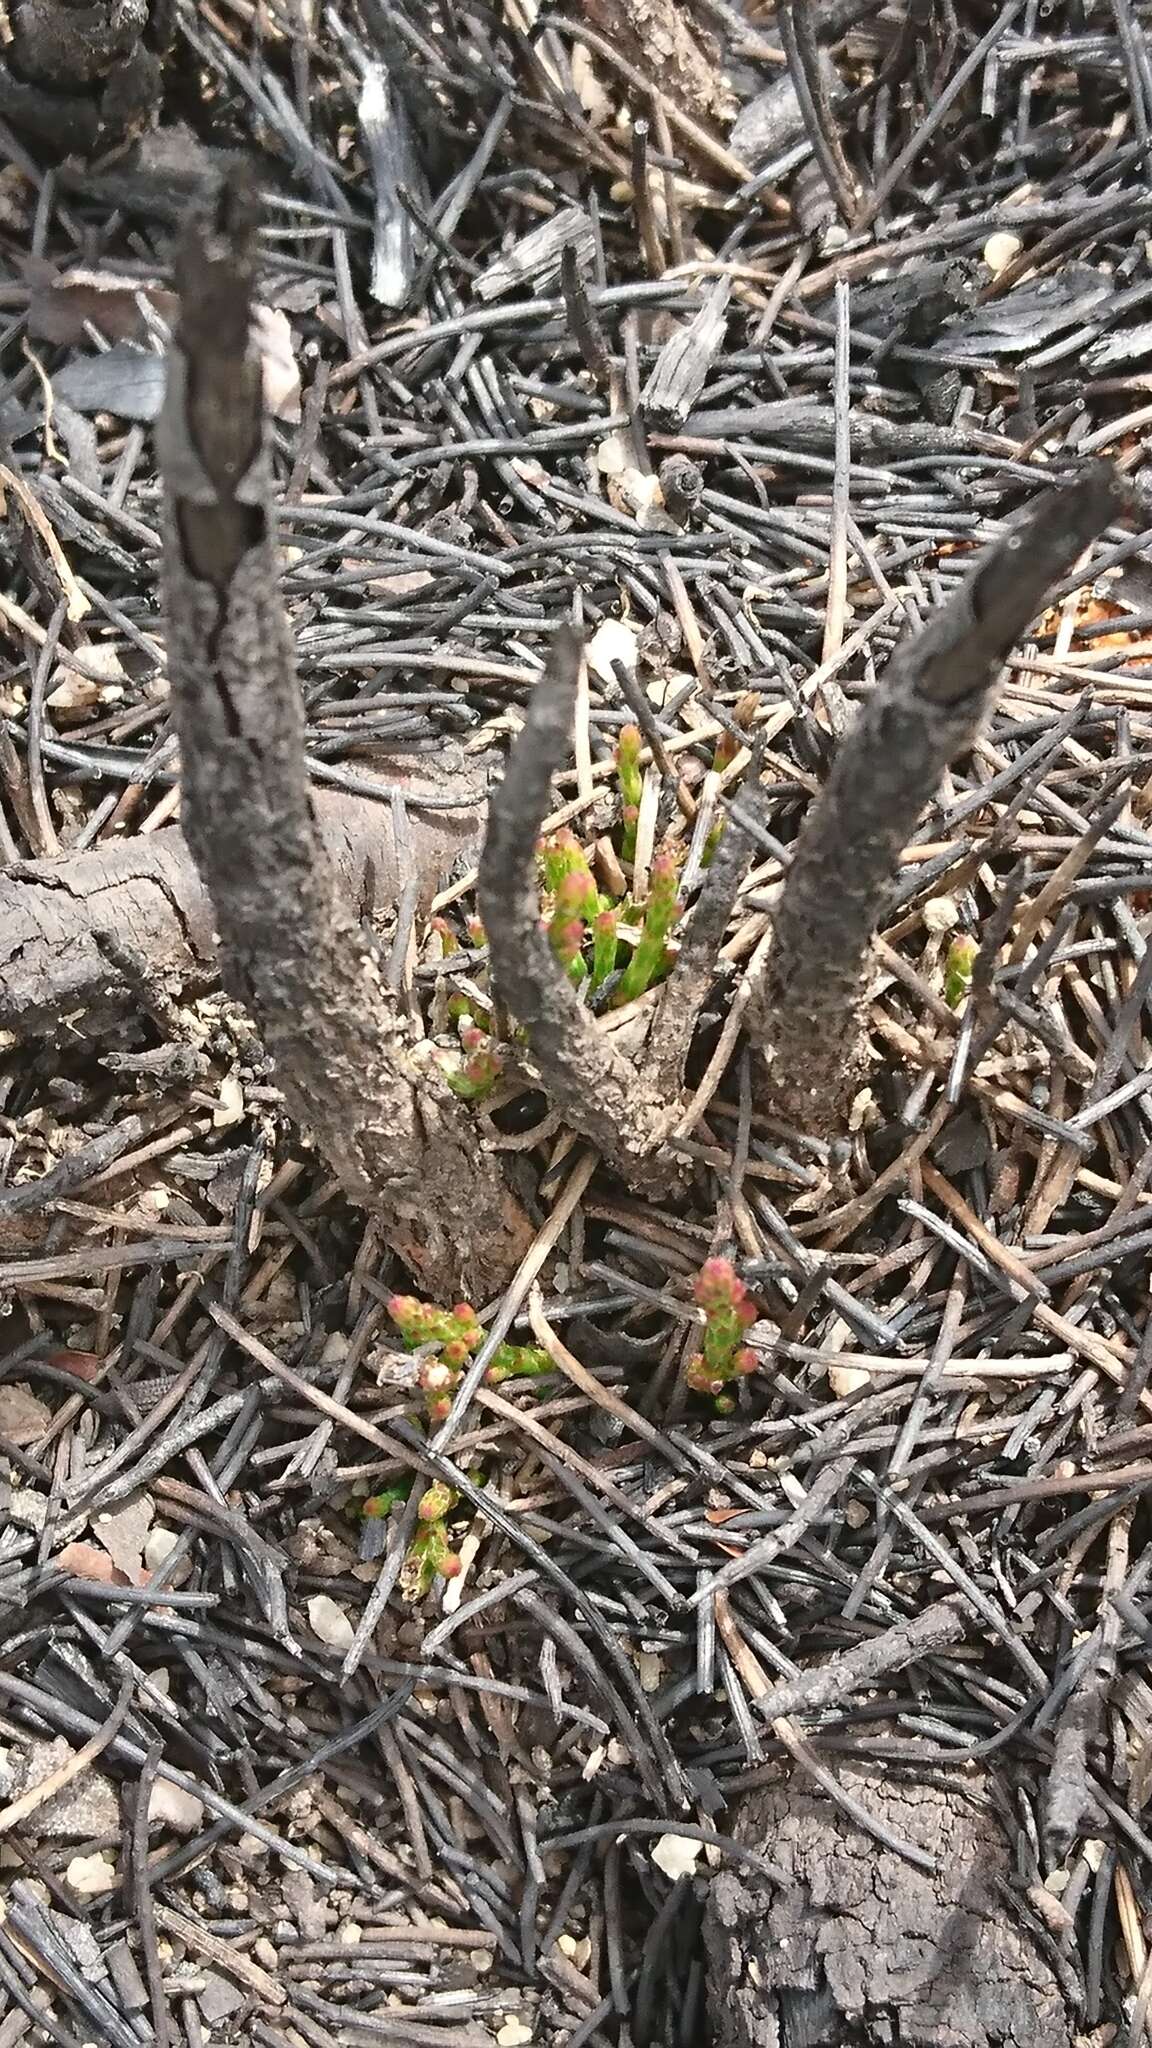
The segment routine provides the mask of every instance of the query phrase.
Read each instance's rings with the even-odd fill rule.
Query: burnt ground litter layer
[[[891,1786],[909,1761],[944,1782],[977,1765],[1006,1839],[996,1898],[1040,1947],[1078,2035],[1138,2043],[1150,1999],[1152,1720],[1146,1604],[1150,1425],[1152,530],[1109,529],[1014,655],[987,729],[927,810],[888,906],[869,988],[869,1069],[842,1143],[807,1142],[759,1114],[747,1055],[706,1079],[810,794],[892,647],[1052,477],[1104,452],[1139,486],[1152,413],[1152,87],[1145,6],[850,7],[756,15],[702,0],[692,51],[623,33],[611,6],[296,10],[181,1],[148,24],[122,134],[106,75],[68,82],[103,154],[59,161],[25,42],[5,48],[0,204],[4,571],[0,618],[0,1289],[6,1314],[0,1377],[0,2043],[412,2043],[414,2048],[704,2042],[709,2028],[701,1921],[712,1877],[763,1873],[780,1758],[904,1854]],[[23,981],[49,899],[102,853],[149,877],[178,805],[157,588],[159,493],[153,454],[175,221],[225,152],[254,156],[265,192],[262,343],[275,422],[283,556],[317,792],[374,802],[404,847],[403,767],[492,773],[561,624],[589,636],[589,681],[555,815],[591,846],[618,829],[614,742],[639,714],[647,743],[636,860],[670,839],[695,862],[755,752],[766,794],[755,851],[699,1033],[690,1190],[663,1205],[630,1197],[511,1079],[479,1111],[538,1227],[534,1276],[477,1315],[545,1353],[551,1373],[479,1388],[469,1411],[430,1446],[387,1299],[409,1281],[284,1117],[252,1029],[189,956],[152,958],[132,900],[102,880],[81,965],[54,926],[41,948],[34,1037]],[[476,820],[438,856],[443,946],[414,887],[365,891],[394,987],[441,1034],[449,992],[483,1003],[485,947],[468,925]],[[757,1368],[721,1417],[683,1379],[700,1334],[691,1281],[709,1255],[730,1257],[755,1298]],[[414,1587],[409,1548],[428,1479],[446,1482],[459,1577]],[[977,941],[970,988],[945,986],[955,936]]]

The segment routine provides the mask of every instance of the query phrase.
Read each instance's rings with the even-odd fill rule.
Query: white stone
[[[144,1567],[150,1574],[155,1573],[166,1560],[179,1541],[178,1533],[165,1525],[154,1524],[144,1541],[142,1557]],[[166,1583],[175,1589],[180,1587],[192,1573],[192,1559],[186,1555],[178,1562]]]
[[[613,664],[619,662],[630,673],[635,670],[637,663],[638,635],[634,627],[620,619],[607,618],[598,627],[587,647],[587,660],[589,668],[598,678],[610,685],[615,683]]]
[[[139,1573],[144,1546],[155,1515],[154,1503],[150,1497],[141,1495],[112,1512],[98,1514],[92,1522],[93,1533],[118,1567],[131,1578]]]
[[[95,1896],[113,1889],[119,1881],[116,1868],[105,1855],[99,1853],[86,1857],[82,1856],[72,1859],[65,1870],[65,1880],[80,1896]]]
[[[41,1533],[46,1525],[48,1506],[47,1497],[30,1489],[16,1489],[9,1495],[8,1514],[12,1524]]]
[[[354,1640],[355,1630],[346,1612],[327,1594],[317,1594],[309,1600],[307,1609],[310,1626],[319,1640],[334,1650],[343,1651],[349,1648]]]
[[[658,1838],[651,1852],[651,1860],[672,1880],[692,1874],[702,1851],[702,1843],[679,1834],[669,1832]]]
[[[922,919],[927,929],[934,934],[940,934],[954,927],[959,920],[959,906],[954,898],[947,896],[933,897],[925,902],[921,910]]]
[[[1008,231],[997,231],[989,237],[983,248],[983,260],[993,275],[999,275],[1020,253],[1023,247],[1020,237]]]
[[[172,1827],[177,1833],[188,1834],[196,1832],[203,1823],[204,1809],[201,1801],[181,1788],[157,1776],[149,1793],[148,1820]]]
[[[524,2048],[524,2044],[532,2043],[534,2036],[533,2029],[513,2016],[500,2028],[495,2037],[499,2048]]]

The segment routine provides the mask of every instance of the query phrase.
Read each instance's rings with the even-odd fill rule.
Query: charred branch
[[[1073,485],[1048,491],[1013,532],[986,552],[947,605],[895,654],[886,674],[838,751],[827,783],[810,810],[796,844],[784,892],[775,914],[775,940],[749,1019],[750,1034],[769,1060],[769,1090],[774,1106],[784,1119],[815,1134],[828,1134],[841,1126],[860,1042],[857,1015],[862,967],[900,856],[949,762],[973,741],[1009,652],[1055,582],[1072,568],[1085,547],[1126,507],[1125,493],[1110,465],[1099,465]]]
[[[159,440],[165,488],[165,585],[173,707],[182,753],[184,831],[215,910],[226,979],[258,1024],[293,1117],[312,1130],[353,1200],[381,1211],[396,1246],[436,1294],[458,1291],[465,1274],[483,1291],[502,1284],[527,1243],[528,1228],[463,1109],[428,1062],[418,1068],[409,1036],[325,852],[311,803],[292,641],[273,556],[270,470],[258,352],[249,339],[257,238],[254,186],[237,170],[189,220],[176,268],[181,307]]]
[[[0,1027],[26,1039],[67,1022],[69,1032],[95,1036],[122,1018],[134,992],[110,964],[117,947],[132,948],[145,961],[149,975],[168,991],[195,998],[218,979],[219,965],[213,907],[182,832],[170,827],[146,837],[115,841],[60,860],[25,861],[0,872]],[[320,837],[341,895],[354,912],[370,877],[377,908],[390,909],[400,893],[400,861],[390,809],[373,800],[324,791],[315,800]],[[480,805],[445,814],[420,811],[416,785],[408,818],[411,860],[420,883],[421,907],[428,904],[457,854],[474,852],[478,842]]]
[[[660,1103],[641,1085],[632,1066],[599,1031],[552,952],[542,927],[535,874],[537,841],[548,808],[551,779],[566,757],[575,703],[580,650],[576,637],[566,630],[556,637],[548,666],[535,689],[522,730],[512,750],[504,780],[490,800],[488,828],[477,892],[498,995],[524,1028],[543,1085],[554,1108],[633,1185],[668,1187],[676,1178],[675,1163],[660,1147],[664,1121]]]

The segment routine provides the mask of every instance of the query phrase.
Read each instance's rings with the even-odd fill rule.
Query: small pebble
[[[588,666],[595,675],[610,685],[615,685],[614,663],[620,662],[630,673],[635,669],[637,662],[638,635],[635,628],[621,619],[607,618],[599,626],[588,644],[587,653]]]
[[[201,1827],[204,1817],[204,1809],[201,1801],[181,1788],[158,1777],[154,1782],[149,1798],[148,1820],[172,1827],[178,1833],[194,1833]]]
[[[659,1837],[651,1852],[651,1860],[670,1878],[674,1880],[684,1875],[692,1875],[702,1850],[701,1843],[685,1836],[670,1832]]]
[[[5,1437],[17,1447],[23,1447],[39,1440],[48,1428],[51,1418],[49,1409],[32,1391],[26,1382],[16,1382],[0,1387],[0,1437]]]
[[[115,1866],[102,1853],[89,1856],[79,1856],[71,1860],[65,1869],[65,1881],[79,1896],[97,1896],[114,1888],[119,1880]]]
[[[354,1640],[354,1627],[345,1611],[327,1594],[318,1594],[309,1599],[307,1609],[310,1626],[318,1639],[333,1650],[343,1651],[348,1649]]]
[[[1023,247],[1022,239],[1009,231],[997,231],[989,237],[983,248],[983,260],[993,275],[999,275],[1020,253]]]
[[[954,898],[947,896],[929,898],[922,907],[921,916],[926,927],[931,933],[940,934],[954,927],[959,920],[960,912],[959,906]]]

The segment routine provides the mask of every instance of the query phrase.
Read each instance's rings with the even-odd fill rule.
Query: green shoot
[[[573,982],[582,980],[586,972],[582,951],[586,931],[587,897],[582,878],[578,873],[569,872],[561,878],[555,893],[553,910],[549,926],[549,940],[554,956]]]
[[[636,849],[636,833],[642,789],[642,772],[640,766],[642,736],[638,727],[630,724],[621,729],[615,752],[617,778],[621,796],[623,829],[621,857],[626,864],[634,861]]]
[[[590,987],[593,992],[600,988],[614,971],[617,952],[618,913],[614,906],[609,906],[598,912],[593,922],[593,959],[591,972]]]
[[[497,1385],[511,1378],[531,1378],[544,1376],[555,1369],[544,1352],[528,1347],[503,1344],[498,1347],[485,1376],[487,1383]]]
[[[470,1305],[463,1303],[448,1312],[410,1297],[396,1295],[389,1300],[388,1310],[409,1350],[435,1345],[439,1350],[422,1359],[417,1374],[429,1423],[442,1422],[450,1411],[452,1399],[470,1355],[482,1345],[485,1333]],[[499,1345],[484,1377],[494,1386],[512,1378],[537,1378],[553,1370],[545,1353],[533,1348],[505,1343]]]
[[[446,1526],[447,1518],[457,1503],[458,1495],[443,1482],[435,1481],[422,1494],[417,1507],[417,1528],[401,1570],[400,1584],[404,1597],[410,1601],[425,1597],[437,1577],[448,1579],[458,1576],[462,1566],[460,1556],[452,1549]],[[384,1518],[409,1499],[409,1489],[396,1485],[364,1501],[361,1514],[368,1519]]]
[[[388,1300],[388,1312],[398,1329],[407,1348],[415,1349],[430,1343],[443,1345],[462,1341],[469,1351],[477,1348],[483,1336],[474,1311],[467,1303],[459,1304],[451,1310],[442,1310],[413,1297],[394,1295]]]
[[[408,1499],[408,1489],[400,1487],[392,1487],[386,1489],[379,1494],[364,1500],[361,1512],[364,1517],[370,1519],[386,1519],[394,1507],[402,1505]]]
[[[756,1308],[728,1259],[716,1258],[707,1260],[693,1284],[693,1296],[706,1315],[702,1350],[691,1359],[684,1374],[690,1390],[713,1398],[718,1413],[730,1413],[736,1402],[728,1389],[730,1382],[755,1370],[755,1354],[742,1343],[745,1331],[756,1321]]]
[[[477,1102],[484,1100],[493,1090],[503,1071],[502,1058],[498,1048],[490,1037],[476,1026],[469,1011],[458,1016],[458,1033],[465,1058],[458,1064],[449,1055],[445,1063],[445,1077],[451,1090],[463,1100]]]
[[[945,977],[944,992],[945,1000],[952,1009],[959,1009],[970,990],[974,965],[979,949],[977,941],[969,935],[959,934],[951,940],[945,962]]]
[[[571,830],[564,830],[541,846],[540,859],[545,888],[553,899],[548,934],[553,954],[573,982],[580,983],[587,971],[582,955],[588,925],[599,913],[600,901],[595,882],[583,849]]]
[[[655,856],[650,873],[648,899],[645,907],[642,933],[622,974],[612,1002],[612,1007],[620,1007],[641,995],[662,975],[666,966],[666,942],[680,914],[680,907],[677,897],[677,870],[672,854],[662,853]]]

